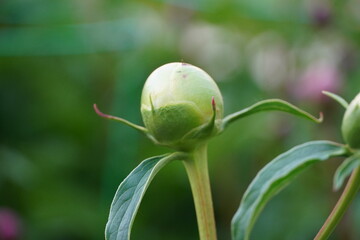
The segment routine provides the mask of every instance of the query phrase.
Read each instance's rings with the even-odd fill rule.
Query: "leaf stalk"
[[[359,189],[360,185],[360,166],[353,171],[353,172],[342,194],[331,213],[322,227],[314,239],[315,240],[327,240],[330,235],[333,231],[341,219],[351,203]]]

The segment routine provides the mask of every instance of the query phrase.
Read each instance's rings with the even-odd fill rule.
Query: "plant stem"
[[[183,161],[188,175],[193,195],[197,218],[198,226],[199,230],[200,240],[217,240],[216,230],[213,207],[209,177],[208,171],[207,156],[207,144],[204,144],[194,150],[190,155],[189,159]]]
[[[360,186],[360,166],[353,171],[353,172],[340,198],[331,213],[322,227],[314,239],[315,240],[324,240],[328,239],[328,238],[336,226],[341,219],[347,209],[358,191]]]

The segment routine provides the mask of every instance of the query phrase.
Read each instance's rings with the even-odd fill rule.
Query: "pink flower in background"
[[[322,5],[322,6],[320,5],[313,8],[310,17],[311,15],[311,19],[314,25],[318,27],[324,27],[330,24],[332,20],[332,15],[331,10],[328,6]]]
[[[315,101],[319,102],[327,99],[322,93],[324,90],[337,93],[341,87],[341,78],[339,70],[331,64],[317,63],[319,64],[314,64],[308,67],[300,76],[294,93],[297,98],[303,99],[307,99],[311,101]]]
[[[19,239],[20,231],[20,222],[18,216],[12,210],[3,208],[0,208],[0,240],[14,240]]]

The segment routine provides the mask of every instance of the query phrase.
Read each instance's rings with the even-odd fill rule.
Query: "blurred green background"
[[[139,104],[142,87],[148,75],[162,64],[181,60],[203,68],[216,80],[223,94],[227,114],[266,98],[281,98],[297,105],[316,115],[322,110],[326,120],[319,125],[281,113],[262,113],[237,122],[222,135],[211,141],[209,148],[210,171],[219,239],[230,239],[230,221],[239,204],[242,194],[258,170],[277,155],[293,146],[310,140],[327,139],[341,142],[340,125],[344,110],[341,106],[321,95],[321,90],[333,91],[350,101],[360,89],[360,5],[358,0],[333,1],[259,0],[191,1],[173,0],[169,1],[31,0],[1,0],[0,5],[0,240],[95,240],[102,239],[111,200],[119,183],[142,159],[170,151],[156,146],[132,129],[100,118],[93,111],[92,104],[96,103],[104,112],[123,117],[137,123],[141,123]],[[342,159],[335,159],[309,168],[289,187],[272,199],[255,225],[252,240],[295,240],[312,239],[326,218],[340,194],[332,191],[332,175]],[[148,190],[135,221],[132,239],[159,240],[198,239],[195,213],[190,189],[183,166],[180,162],[169,165],[159,173]],[[347,240],[360,239],[360,197],[358,197],[330,239]]]

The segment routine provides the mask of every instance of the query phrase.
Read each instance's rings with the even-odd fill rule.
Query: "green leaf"
[[[349,152],[345,146],[328,141],[313,141],[295,147],[277,157],[260,170],[246,191],[242,199],[240,206],[232,220],[232,240],[244,240],[249,239],[250,232],[258,216],[265,205],[270,199],[273,196],[289,183],[303,170],[308,166],[319,161],[323,161],[335,156],[341,156],[345,155]]]
[[[253,114],[264,111],[280,111],[289,113],[312,121],[318,123],[322,122],[322,114],[320,114],[320,118],[318,119],[315,117],[295,106],[285,101],[278,99],[269,99],[267,100],[261,101],[253,105],[238,112],[231,114],[227,116],[223,119],[223,129],[230,123],[231,123],[236,120],[240,119]]]
[[[323,94],[331,98],[337,102],[341,105],[346,109],[348,106],[349,105],[348,102],[338,95],[335,94],[327,91],[322,91]]]
[[[354,169],[360,166],[360,153],[355,153],[355,154],[346,159],[338,168],[335,173],[334,178],[333,187],[334,185],[334,190],[339,190],[342,186],[345,180],[351,173]]]
[[[140,163],[123,181],[118,188],[110,208],[110,212],[107,224],[106,223],[105,236],[106,240],[126,240],[130,239],[130,233],[133,222],[141,201],[149,184],[155,175],[164,165],[173,160],[178,160],[182,159],[181,153],[174,153],[170,155],[165,155],[149,158]]]

